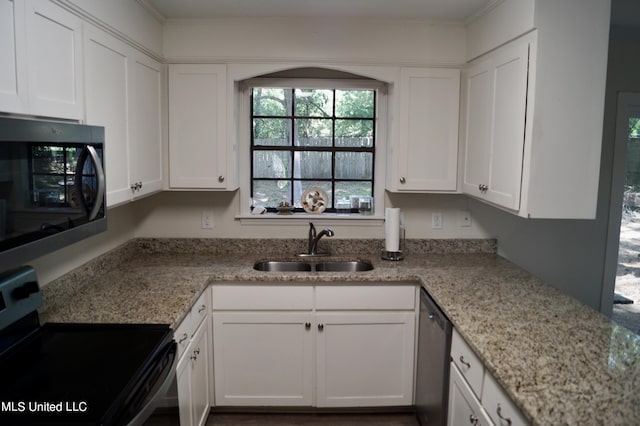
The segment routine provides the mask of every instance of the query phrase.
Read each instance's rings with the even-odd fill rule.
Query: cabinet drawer
[[[484,372],[484,368],[480,360],[466,343],[457,331],[453,328],[451,348],[451,356],[453,361],[463,375],[478,398],[481,399],[482,395],[482,388]]]
[[[177,344],[177,355],[178,359],[182,355],[189,344],[192,336],[195,331],[197,325],[192,316],[190,311],[188,312],[184,319],[176,329],[174,333],[174,339]]]
[[[211,298],[209,295],[209,289],[207,288],[200,296],[196,302],[192,307],[190,313],[195,325],[192,335],[197,327],[207,315],[210,310]]]
[[[416,287],[412,285],[393,285],[385,286],[363,285],[361,286],[320,286],[316,287],[316,309],[321,310],[342,310],[346,309],[353,310],[411,310],[415,309],[415,301]]]
[[[482,395],[482,404],[493,421],[497,425],[503,425],[520,426],[529,424],[519,410],[513,403],[510,398],[492,376],[489,372],[485,373]]]
[[[211,287],[212,297],[211,301],[213,310],[309,310],[313,309],[313,287],[309,286],[248,285],[215,285]]]

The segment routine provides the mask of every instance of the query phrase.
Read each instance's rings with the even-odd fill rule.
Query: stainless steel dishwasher
[[[419,328],[416,391],[416,410],[418,419],[421,425],[435,425],[442,426],[446,425],[447,417],[451,340],[452,326],[448,319],[428,294],[424,288],[421,288],[421,304],[419,320]]]

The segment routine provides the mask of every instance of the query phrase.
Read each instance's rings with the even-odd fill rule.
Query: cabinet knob
[[[501,412],[501,408],[500,404],[497,404],[496,414],[500,419],[501,421],[506,423],[507,425],[511,425],[512,423],[511,419],[503,416]]]
[[[225,177],[221,175],[218,177],[218,181],[220,182],[224,182],[225,178]]]
[[[462,364],[468,368],[472,367],[471,366],[470,363],[469,363],[465,361],[463,356],[461,355],[460,354],[459,360]]]
[[[311,324],[310,322],[306,322],[305,325],[305,329],[309,330],[311,328]]]
[[[478,417],[476,415],[472,414],[469,417],[470,424],[474,426],[476,426],[478,423]]]
[[[318,329],[319,331],[323,331],[324,327],[324,325],[322,324],[318,324]]]
[[[400,182],[401,184],[405,184],[406,182],[406,181],[405,177],[400,177]]]

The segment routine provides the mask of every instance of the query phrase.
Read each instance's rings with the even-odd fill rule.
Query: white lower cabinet
[[[312,406],[313,386],[313,339],[312,324],[313,318],[311,312],[268,312],[264,313],[238,312],[213,312],[214,358],[216,405],[281,406]]]
[[[525,426],[529,424],[522,414],[489,372],[485,370],[479,359],[454,328],[452,335],[450,382],[449,395],[448,426],[457,426],[465,424],[478,425],[519,426]]]
[[[415,286],[286,286],[214,285],[212,289],[215,402],[216,406],[293,406],[348,407],[413,405],[414,344],[415,340]]]
[[[177,367],[176,373],[178,392],[178,401],[180,417],[180,425],[185,426],[191,425],[198,426],[205,424],[209,413],[209,382],[210,356],[209,322],[204,320],[200,325]]]
[[[210,295],[207,289],[195,303],[182,322],[176,329],[174,337],[178,345],[178,363],[176,369],[177,396],[181,426],[200,426],[205,424],[210,410],[212,371],[211,333],[210,328],[209,309]]]
[[[453,426],[467,425],[482,426],[491,426],[493,423],[474,394],[453,361],[451,364],[449,394],[448,425]]]
[[[337,313],[320,313],[316,314],[317,328],[317,407],[407,406],[413,404],[413,371],[415,324],[415,312],[339,312]]]

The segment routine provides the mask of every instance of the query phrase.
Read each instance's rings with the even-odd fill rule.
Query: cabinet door
[[[170,173],[169,184],[171,188],[183,188],[226,189],[228,180],[227,175],[226,122],[226,66],[220,65],[202,64],[198,65],[169,65],[169,153]]]
[[[180,425],[189,426],[193,425],[193,417],[191,387],[191,371],[192,365],[190,356],[186,353],[178,363],[176,369],[176,379],[178,398],[178,402]]]
[[[133,62],[132,79],[131,127],[130,149],[131,161],[130,171],[134,187],[134,197],[145,195],[162,190],[162,127],[161,123],[162,67],[160,63],[137,51]]]
[[[122,42],[103,32],[88,25],[85,29],[85,36],[86,114],[87,124],[105,126],[105,157],[107,185],[107,206],[113,206],[130,200],[132,195],[130,187],[131,181],[129,173],[129,122],[128,118],[129,106],[129,78],[131,70],[131,48]]]
[[[191,376],[190,384],[191,386],[191,405],[193,412],[193,424],[197,426],[205,425],[209,412],[210,368],[211,352],[209,326],[209,321],[204,320],[193,337],[192,351],[186,354],[192,357]]]
[[[454,69],[401,68],[400,89],[399,139],[397,143],[397,172],[395,178],[398,191],[455,191],[457,182],[460,70]]]
[[[488,201],[512,210],[519,210],[524,152],[529,43],[525,40],[498,50],[474,65],[465,72],[465,97],[464,130],[465,152],[463,192],[486,199]]]
[[[313,320],[311,312],[306,313],[296,312],[245,313],[233,312],[213,312],[213,321],[215,390],[215,405],[296,406],[311,406],[313,386]]]
[[[76,16],[48,1],[39,1],[33,0],[27,2],[27,15],[26,24],[28,61],[29,105],[30,113],[34,115],[74,119],[79,120],[83,118],[83,104],[82,41],[82,21]]]
[[[494,57],[493,79],[494,77],[491,157],[488,186],[486,193],[486,200],[513,210],[519,210],[522,176],[522,168],[524,152],[526,106],[527,98],[527,81],[529,44],[521,42],[502,50]]]
[[[490,61],[483,61],[466,70],[464,74],[464,110],[463,115],[464,125],[464,147],[465,151],[464,162],[464,171],[462,188],[463,192],[480,197],[484,195],[481,185],[486,185],[489,180],[490,157],[491,153],[492,105],[493,81],[492,66]]]
[[[383,312],[379,313],[317,313],[317,407],[409,406],[413,404],[413,386],[415,323],[416,319],[414,312]]]
[[[28,101],[26,73],[26,38],[24,20],[24,1],[2,0],[0,4],[0,56],[2,60],[0,64],[0,112],[28,113]]]
[[[448,418],[447,424],[450,426],[471,425],[480,426],[493,426],[492,422],[470,389],[455,365],[452,362],[450,373],[449,399]]]

